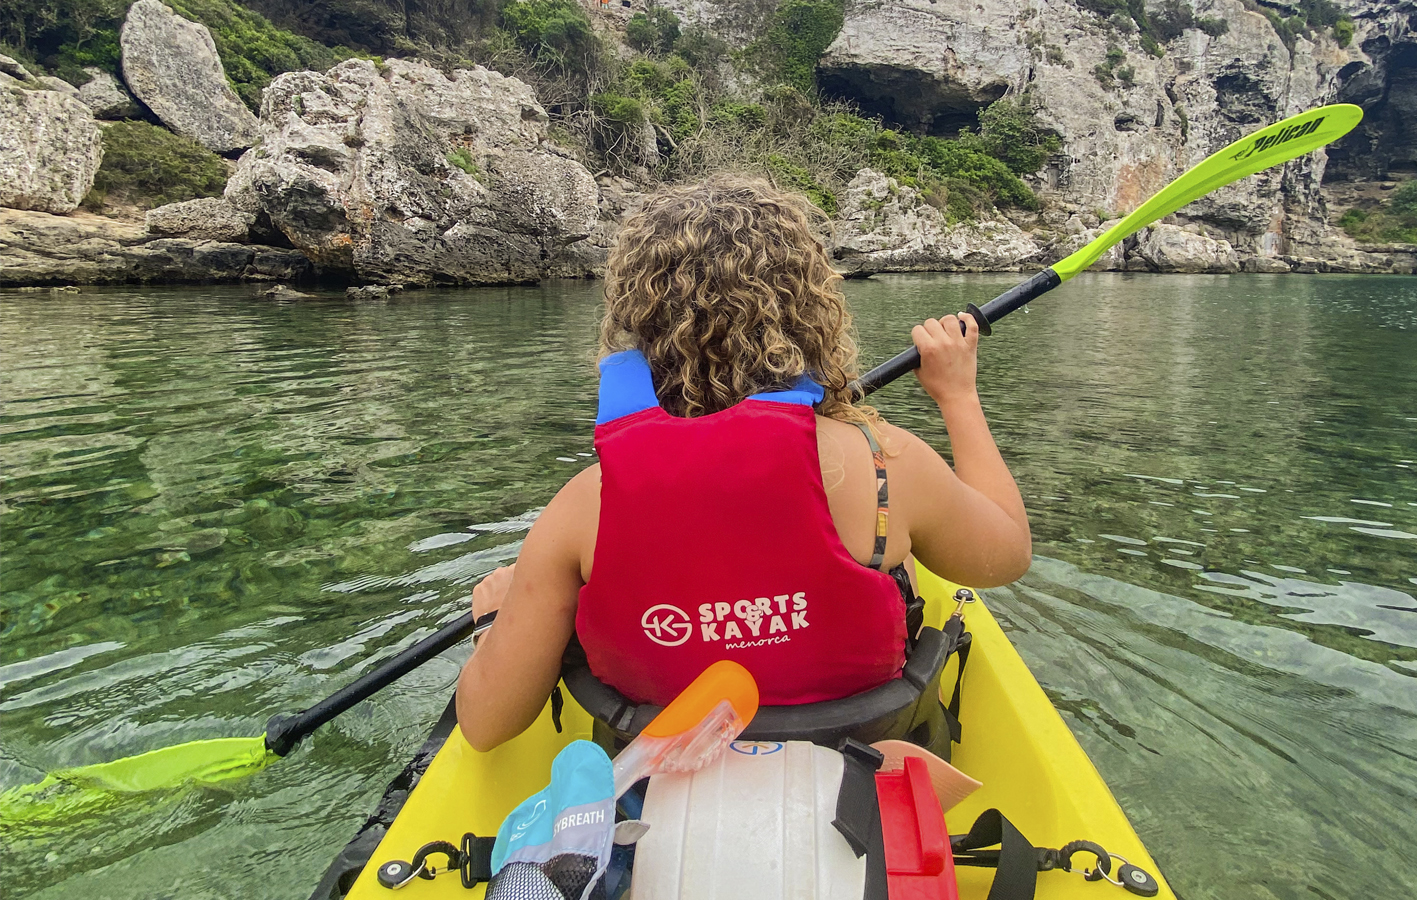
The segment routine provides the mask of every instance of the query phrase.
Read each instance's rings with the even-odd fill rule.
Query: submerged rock
[[[261,291],[260,296],[265,299],[281,302],[290,302],[313,299],[315,295],[299,291],[282,284],[279,284]]]
[[[265,90],[259,146],[243,155],[226,191],[227,201],[242,210],[263,213],[288,240],[326,270],[348,273],[361,281],[423,285],[533,281],[546,274],[563,246],[589,236],[597,221],[597,188],[586,169],[545,140],[549,119],[527,84],[480,67],[446,76],[426,64],[391,59],[380,66],[366,60],[348,60],[324,74],[302,72],[282,74]]]
[[[163,123],[177,133],[193,138],[215,152],[227,154],[248,148],[256,141],[258,120],[233,92],[207,27],[183,18],[158,0],[139,0],[130,7],[120,32],[123,77],[132,91]]]
[[[0,85],[0,206],[65,214],[75,209],[90,189],[102,158],[101,135],[89,109],[77,99],[61,92]]]
[[[389,285],[375,285],[353,286],[346,288],[345,295],[347,299],[358,301],[386,301],[394,294],[403,291],[403,284],[391,284]]]
[[[111,120],[137,117],[140,113],[138,105],[130,93],[109,73],[94,67],[88,67],[83,70],[91,79],[78,88],[78,98],[88,106],[96,118]]]

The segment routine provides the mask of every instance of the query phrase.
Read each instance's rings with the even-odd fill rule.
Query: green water
[[[991,604],[1179,891],[1188,898],[1411,897],[1417,884],[1417,588],[1417,279],[1310,277],[1083,276],[1003,324],[981,354],[981,394],[1031,510],[1037,560],[1023,581],[990,593]],[[46,769],[97,762],[190,739],[259,734],[269,714],[304,707],[461,613],[479,575],[512,559],[530,516],[590,457],[597,284],[573,282],[526,288],[411,294],[390,305],[269,304],[243,288],[146,289],[0,295],[0,588],[0,788],[37,780]],[[290,757],[247,781],[153,795],[4,836],[6,897],[304,897],[445,705],[461,656],[431,663],[329,725]],[[1017,279],[1007,276],[887,276],[849,285],[867,359],[894,354],[917,319],[985,300]],[[876,395],[882,412],[946,450],[945,432],[912,379]]]

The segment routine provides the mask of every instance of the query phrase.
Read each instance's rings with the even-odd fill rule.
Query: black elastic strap
[[[998,868],[986,900],[1034,900],[1040,853],[997,809],[989,809],[979,816],[967,834],[951,837],[955,865],[989,867]],[[983,849],[998,845],[999,850]]]
[[[906,609],[905,617],[906,625],[907,653],[912,651],[924,620],[925,601],[916,595],[906,566],[903,562],[889,570],[888,574],[892,577],[901,593]]]
[[[552,690],[550,697],[550,707],[552,722],[557,734],[562,733],[563,729],[561,717],[564,706],[564,698],[559,682]]]
[[[959,743],[962,739],[962,727],[959,718],[961,707],[962,680],[972,644],[972,635],[965,632],[957,648],[958,665],[954,688],[950,702],[945,706],[946,720],[949,729],[952,742]]]
[[[880,822],[874,774],[884,762],[883,753],[865,744],[847,737],[839,748],[843,758],[843,773],[838,793],[835,818],[832,824],[843,835],[858,859],[869,850],[873,830],[880,840]]]

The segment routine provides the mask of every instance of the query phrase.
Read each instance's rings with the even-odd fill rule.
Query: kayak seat
[[[932,627],[921,628],[899,677],[864,692],[834,700],[788,706],[762,706],[739,740],[805,741],[834,748],[848,737],[867,744],[886,739],[904,739],[925,748],[946,761],[950,758],[952,732],[957,734],[957,727],[940,699],[939,678],[953,649],[947,635]],[[591,673],[578,642],[573,639],[563,662],[562,680],[572,697],[595,719],[594,740],[613,756],[658,715],[662,708],[651,704],[636,704]]]

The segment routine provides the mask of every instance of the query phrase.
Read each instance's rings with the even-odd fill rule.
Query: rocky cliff
[[[0,205],[67,211],[84,197],[99,159],[93,119],[150,116],[228,156],[246,146],[223,200],[207,199],[152,211],[141,239],[124,232],[125,247],[164,241],[271,244],[298,249],[328,276],[378,284],[454,284],[516,281],[598,272],[621,219],[660,178],[698,177],[721,166],[762,171],[806,193],[836,216],[827,242],[843,270],[1018,270],[1043,266],[1076,249],[1204,156],[1261,125],[1325,102],[1357,102],[1367,113],[1359,131],[1324,151],[1218,190],[1107,255],[1100,268],[1158,271],[1413,271],[1417,246],[1360,245],[1333,224],[1354,203],[1373,208],[1399,182],[1417,174],[1417,0],[998,0],[659,0],[698,43],[647,45],[626,27],[647,0],[620,5],[565,0],[551,31],[577,17],[596,34],[574,74],[549,50],[557,35],[499,19],[498,7],[469,0],[249,0],[246,4],[322,40],[381,50],[420,48],[443,62],[350,60],[325,72],[288,71],[265,90],[259,123],[235,96],[215,47],[241,61],[257,51],[214,23],[223,40],[156,0],[123,3],[121,81],[94,67],[80,90],[0,56],[0,173]],[[950,139],[979,126],[981,112],[1000,99],[1031,116],[1030,134],[1048,136],[1046,157]],[[643,144],[642,152],[614,154],[601,145],[623,132]],[[536,85],[457,62],[482,57]],[[1405,232],[1372,227],[1366,240],[1411,240]],[[814,99],[844,100],[877,125]],[[555,139],[539,89],[559,119]],[[104,126],[117,156],[119,126]],[[207,187],[165,198],[203,197]],[[132,265],[135,278],[160,270]],[[176,262],[156,277],[177,277]],[[1040,203],[1007,170],[1021,175]]]
[[[563,246],[588,237],[597,221],[597,188],[588,171],[547,140],[548,117],[526,84],[480,67],[446,76],[426,64],[391,59],[382,65],[352,59],[324,73],[290,73],[277,78],[263,95],[259,145],[243,155],[225,193],[231,206],[263,215],[294,245],[325,270],[362,281],[424,285],[532,281],[547,274]]]
[[[1244,133],[1288,115],[1328,102],[1357,101],[1369,109],[1366,130],[1335,149],[1341,179],[1415,168],[1409,109],[1417,100],[1417,4],[1409,0],[1348,0],[1340,5],[1352,16],[1355,34],[1345,48],[1331,32],[1314,28],[1282,36],[1260,6],[1235,0],[1197,0],[1194,5],[1147,3],[1147,10],[1179,32],[1151,50],[1135,23],[1119,16],[1103,18],[1073,0],[881,0],[848,4],[844,27],[819,63],[818,81],[825,93],[857,101],[864,109],[911,130],[947,135],[971,124],[978,111],[1001,97],[1029,97],[1041,122],[1061,138],[1061,149],[1029,181],[1050,203],[1106,215],[1127,213],[1187,168]],[[1328,227],[1323,194],[1328,156],[1321,152],[1219,190],[1185,209],[1178,221],[1197,223],[1246,257],[1317,256],[1348,252],[1343,236]]]

